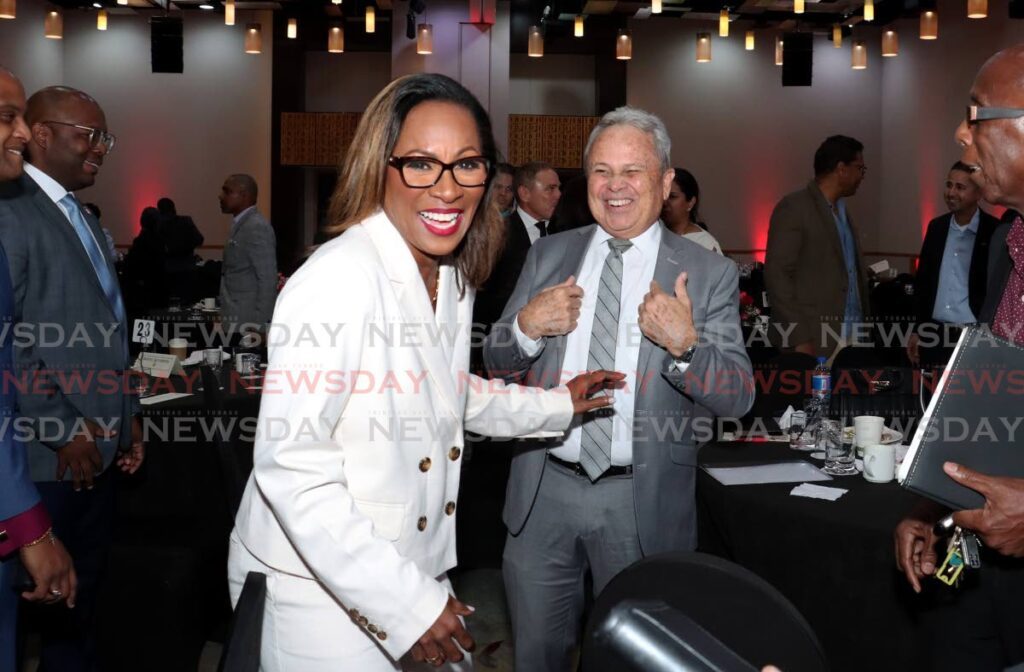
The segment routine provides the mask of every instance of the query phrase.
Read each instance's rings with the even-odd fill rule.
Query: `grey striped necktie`
[[[610,251],[606,258],[601,275],[589,348],[587,371],[602,370],[614,371],[623,269],[622,254],[633,245],[631,241],[612,238],[608,241]],[[613,421],[613,412],[610,407],[595,412],[582,426],[580,463],[593,483],[612,465],[610,460]]]

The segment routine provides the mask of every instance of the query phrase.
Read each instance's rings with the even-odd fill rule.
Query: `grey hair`
[[[666,127],[660,118],[644,110],[627,106],[622,106],[604,115],[592,131],[585,148],[583,157],[585,170],[589,169],[589,158],[592,147],[599,135],[612,126],[621,125],[631,126],[649,135],[653,142],[655,150],[659,157],[662,172],[671,169],[671,142]]]

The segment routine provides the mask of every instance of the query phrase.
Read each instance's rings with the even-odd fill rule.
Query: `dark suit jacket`
[[[136,398],[125,394],[124,370],[129,363],[126,345],[127,324],[117,320],[85,249],[65,215],[28,174],[0,186],[0,242],[6,251],[15,300],[14,317],[31,335],[18,338],[14,346],[16,372],[30,380],[39,375],[39,383],[20,393],[19,411],[38,433],[28,444],[29,463],[34,481],[53,481],[57,464],[56,450],[82,431],[80,420],[87,417],[118,432],[116,440],[96,441],[107,468],[111,463],[119,446],[126,450],[132,441],[128,422],[138,407]],[[85,212],[85,219],[97,242],[105,238],[94,216]],[[109,271],[117,277],[107,246],[99,244]],[[41,337],[41,330],[49,330],[46,338]]]
[[[770,218],[764,273],[773,321],[788,329],[790,325],[795,325],[785,344],[790,348],[802,342],[813,341],[819,353],[828,355],[836,344],[824,340],[823,325],[827,325],[836,333],[840,333],[845,310],[848,280],[841,242],[830,206],[815,181],[811,180],[805,188],[787,195],[776,206]],[[862,315],[869,316],[869,293],[860,250],[858,231],[849,212],[848,220],[855,244],[857,278]],[[780,336],[779,330],[772,329],[770,333],[774,339]]]
[[[981,323],[991,325],[994,319],[1000,303],[1012,269],[1012,262],[1006,242],[1006,238],[1011,226],[1009,223],[1001,223],[990,237],[988,267],[988,279],[985,299],[980,312],[977,316]]]
[[[502,254],[484,287],[477,294],[474,306],[474,323],[488,327],[498,320],[513,291],[531,246],[529,237],[523,221],[519,215],[517,209],[505,219],[506,229],[506,238]]]
[[[166,248],[166,267],[168,272],[183,272],[193,270],[195,266],[194,257],[195,249],[204,242],[204,238],[190,216],[173,215],[161,218],[160,233]]]
[[[918,323],[931,321],[938,287],[940,272],[949,231],[950,213],[934,218],[929,224],[920,253],[919,263],[915,279],[915,300]],[[995,217],[981,210],[970,266],[968,283],[969,303],[972,312],[977,318],[985,299],[988,278],[987,276],[990,240],[999,223]]]

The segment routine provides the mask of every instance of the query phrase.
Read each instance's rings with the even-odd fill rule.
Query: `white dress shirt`
[[[656,223],[632,240],[633,246],[623,253],[623,279],[615,357],[615,369],[626,374],[624,387],[614,391],[615,398],[612,434],[611,465],[622,466],[632,464],[632,426],[640,346],[644,337],[638,325],[638,310],[653,278],[662,236],[662,225]],[[585,253],[576,283],[585,290],[577,329],[567,335],[562,381],[567,381],[587,370],[591,334],[601,274],[609,249],[607,242],[612,236],[598,226]],[[579,462],[581,435],[581,416],[576,416],[563,441],[549,450],[551,454],[561,459],[574,462]],[[517,318],[513,323],[513,331],[521,348],[529,355],[539,352],[544,340],[533,341],[520,331]],[[661,288],[672,294],[673,287]]]
[[[529,237],[531,246],[541,237],[539,228],[536,225],[539,220],[538,220],[524,211],[521,207],[517,206],[517,212],[522,220],[527,233]]]

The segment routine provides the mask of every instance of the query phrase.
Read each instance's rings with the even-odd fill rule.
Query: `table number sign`
[[[154,339],[155,327],[155,323],[153,320],[137,319],[134,322],[132,334],[132,342],[139,343],[146,345],[151,345]]]

